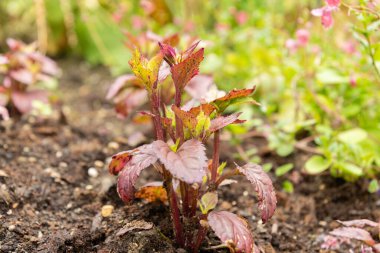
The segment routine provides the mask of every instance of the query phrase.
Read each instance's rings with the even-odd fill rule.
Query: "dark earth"
[[[147,203],[143,200],[137,200],[129,207],[119,200],[115,187],[116,177],[108,174],[107,165],[111,156],[116,153],[131,148],[129,144],[137,138],[134,134],[141,131],[147,136],[144,142],[150,142],[149,125],[136,126],[116,117],[111,103],[105,99],[106,91],[113,79],[106,69],[101,67],[91,67],[79,60],[59,61],[64,74],[61,79],[59,90],[64,117],[58,114],[52,119],[37,119],[31,116],[24,117],[18,122],[0,122],[0,252],[140,252],[187,252],[172,243],[172,234],[168,207],[162,203]],[[247,219],[252,227],[255,241],[262,252],[348,252],[346,248],[335,251],[320,250],[323,236],[338,226],[337,219],[342,220],[361,218],[380,220],[380,201],[378,196],[369,194],[366,189],[367,181],[348,183],[331,177],[327,174],[311,177],[302,173],[302,165],[309,154],[298,151],[290,157],[280,158],[269,152],[263,152],[263,160],[272,162],[275,166],[294,161],[296,167],[288,176],[273,179],[277,190],[278,206],[274,217],[266,224],[261,223],[253,189],[248,181],[243,180],[237,184],[222,187],[218,205],[219,210],[229,210]],[[211,231],[202,246],[202,252],[228,252],[224,249],[213,250],[209,248],[221,244]],[[242,146],[246,148],[256,146],[259,150],[266,150],[266,141],[257,137],[243,140]],[[286,177],[296,182],[294,194],[283,192],[281,186]],[[146,170],[140,178],[139,183],[143,184],[158,177],[150,170]],[[238,152],[225,141],[222,151],[222,159],[229,160],[227,155]],[[111,214],[102,214],[103,205],[110,205],[114,208]],[[358,244],[352,243],[358,249]]]

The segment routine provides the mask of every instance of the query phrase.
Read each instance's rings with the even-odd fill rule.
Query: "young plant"
[[[350,239],[357,240],[362,242],[369,247],[369,251],[365,250],[362,244],[362,252],[372,252],[372,250],[375,252],[380,252],[380,222],[375,222],[370,220],[364,219],[358,219],[360,220],[342,221],[337,221],[343,226],[335,229],[331,231],[329,236],[322,246],[322,248],[333,249],[338,249],[343,242],[349,242]],[[368,231],[363,228],[370,227],[375,228],[377,235],[377,242]],[[342,238],[345,240],[338,240]]]
[[[8,119],[10,114],[16,116],[30,112],[33,108],[37,101],[44,103],[48,103],[48,93],[44,90],[38,87],[41,83],[48,84],[55,83],[55,79],[59,74],[59,70],[55,62],[38,52],[35,44],[27,45],[19,41],[12,39],[8,39],[7,43],[10,50],[6,53],[0,56],[0,114],[4,120]]]
[[[197,253],[210,227],[223,242],[223,247],[227,247],[233,252],[252,252],[256,250],[247,221],[230,212],[214,210],[218,202],[218,196],[217,191],[220,186],[231,183],[231,178],[238,175],[244,175],[252,183],[257,194],[263,222],[267,221],[274,213],[276,206],[276,198],[275,191],[270,178],[259,165],[249,163],[243,166],[235,164],[235,168],[229,171],[224,171],[226,164],[219,161],[220,145],[220,133],[227,125],[242,123],[238,118],[240,113],[223,115],[227,108],[234,104],[244,102],[256,103],[252,98],[255,88],[249,89],[233,90],[221,97],[186,109],[182,105],[182,96],[185,88],[188,84],[199,72],[199,66],[204,57],[204,48],[196,50],[198,43],[194,44],[184,52],[178,53],[174,48],[167,44],[159,43],[161,51],[148,61],[137,48],[132,58],[129,62],[135,77],[143,84],[151,106],[151,111],[143,113],[153,118],[156,140],[149,144],[143,145],[137,148],[119,153],[113,156],[109,168],[110,173],[118,175],[117,191],[123,202],[130,203],[135,197],[135,184],[142,170],[152,166],[161,174],[163,181],[162,186],[155,184],[156,189],[165,189],[168,199],[176,242],[179,246]],[[162,92],[160,73],[164,60],[169,66],[175,92],[173,105],[164,104],[161,98]],[[205,145],[211,136],[213,137],[212,159],[207,158]]]

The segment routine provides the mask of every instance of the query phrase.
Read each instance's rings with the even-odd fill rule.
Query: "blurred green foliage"
[[[127,64],[130,54],[123,42],[128,39],[123,35],[124,30],[134,36],[150,30],[161,36],[177,33],[183,38],[198,37],[206,46],[206,56],[200,72],[212,73],[218,86],[223,89],[249,87],[254,84],[258,86],[257,99],[261,104],[260,108],[244,107],[244,116],[265,119],[244,127],[238,126],[230,128],[232,134],[244,133],[253,128],[266,136],[269,148],[281,156],[287,156],[300,149],[314,155],[306,162],[305,171],[314,174],[330,169],[332,175],[353,181],[362,176],[375,179],[380,170],[380,31],[379,6],[372,7],[367,0],[346,0],[334,14],[335,25],[327,31],[320,23],[320,19],[312,16],[309,11],[325,4],[322,0],[299,1],[295,0],[209,0],[181,0],[177,1],[161,0],[80,0],[76,1],[52,0],[39,1],[25,0],[1,0],[0,5],[0,20],[4,27],[0,33],[1,42],[8,36],[33,40],[42,32],[35,21],[42,18],[35,15],[37,2],[44,2],[48,40],[46,51],[52,55],[70,51],[83,56],[91,63],[102,63],[111,67],[115,74],[129,72]],[[294,39],[301,28],[311,35],[306,44],[293,50],[286,46],[289,39]],[[349,7],[374,8],[374,14]],[[281,175],[292,168],[287,165],[276,172]],[[288,191],[291,187],[286,183]]]

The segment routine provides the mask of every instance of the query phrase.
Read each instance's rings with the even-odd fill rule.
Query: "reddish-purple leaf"
[[[234,214],[226,211],[211,211],[208,216],[208,222],[210,226],[214,231],[216,235],[220,238],[222,242],[232,248],[238,252],[252,253],[254,246],[253,238],[247,223],[245,220]]]
[[[156,155],[153,149],[153,143],[151,144],[145,145],[128,152],[132,153],[132,158],[128,161],[124,163],[124,168],[121,172],[118,179],[117,188],[118,193],[120,197],[123,201],[127,203],[134,199],[135,190],[134,186],[136,182],[138,177],[142,170],[148,167],[157,161]]]
[[[172,65],[176,64],[176,53],[175,49],[171,46],[170,45],[159,42],[158,45],[159,43],[160,50],[164,57],[164,59],[170,66],[174,66]]]
[[[258,195],[259,205],[261,212],[261,217],[264,223],[270,218],[271,218],[275,211],[277,202],[276,195],[272,182],[269,176],[262,170],[261,166],[254,164],[249,163],[240,168],[238,165],[238,170],[247,177],[248,180],[253,184]]]
[[[110,99],[114,98],[125,85],[130,81],[138,79],[133,75],[129,74],[127,74],[119,77],[112,83],[109,89],[107,94],[106,99]]]
[[[192,54],[181,62],[172,66],[171,71],[173,80],[176,87],[180,88],[184,88],[187,84],[193,77],[199,73],[199,66],[202,61],[203,61],[204,55],[204,50],[203,48]]]
[[[379,226],[379,223],[366,219],[356,219],[358,220],[342,221],[338,220],[339,223],[345,226],[350,227],[355,227],[362,228],[366,226],[377,227]]]
[[[14,70],[10,72],[10,76],[15,80],[23,84],[29,85],[33,83],[35,80],[34,76],[33,75],[31,72],[25,69],[20,69],[18,70]]]
[[[209,130],[212,132],[216,131],[225,127],[231,124],[236,123],[242,123],[245,121],[238,120],[238,117],[242,114],[240,113],[236,113],[226,116],[221,116],[211,120],[211,124]]]
[[[47,57],[39,52],[33,52],[29,55],[32,59],[40,64],[41,64],[41,71],[46,74],[53,76],[57,76],[60,74],[60,70],[55,62],[51,59]]]
[[[17,91],[12,92],[11,96],[12,102],[18,110],[22,113],[26,113],[30,112],[33,107],[33,101],[40,101],[44,103],[48,103],[48,99],[47,92],[39,90],[33,90],[35,91],[21,92],[15,92]]]
[[[191,139],[182,144],[182,145],[176,152],[172,151],[168,144],[162,141],[155,141],[153,147],[155,150],[159,159],[171,173],[175,177],[185,182],[190,184],[195,183],[201,183],[204,176],[206,175],[207,159],[205,152],[205,148],[201,142],[195,139]]]
[[[194,43],[187,49],[183,52],[181,54],[182,57],[185,58],[186,58],[192,54],[193,54],[193,53],[198,46],[200,42],[200,40],[199,40]]]
[[[125,90],[118,100],[120,99],[121,100],[117,102],[115,107],[116,111],[121,118],[127,117],[132,111],[139,107],[146,102],[147,98],[147,91],[142,89],[128,89],[130,90]]]
[[[158,82],[161,82],[165,80],[170,74],[170,66],[165,62],[163,62],[160,67],[159,69],[158,78]]]
[[[375,252],[380,252],[380,243],[373,245],[373,248],[377,251]]]
[[[369,233],[365,230],[360,228],[348,227],[343,227],[335,229],[329,233],[332,234],[332,235],[342,237],[359,240],[364,242],[369,245],[372,246],[376,243],[375,242]]]
[[[120,171],[124,169],[125,166],[131,159],[134,151],[132,150],[130,151],[124,151],[112,156],[112,159],[108,167],[110,173],[114,175],[120,174],[119,173]]]

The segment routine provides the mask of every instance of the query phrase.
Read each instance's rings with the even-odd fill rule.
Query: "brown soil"
[[[0,130],[0,252],[183,252],[171,243],[172,233],[166,205],[158,203],[148,203],[138,200],[132,205],[126,206],[119,200],[115,188],[115,177],[108,174],[107,165],[110,156],[119,151],[128,149],[128,136],[137,129],[116,118],[111,105],[103,98],[107,88],[112,79],[104,68],[91,68],[85,64],[72,61],[59,62],[64,70],[60,89],[68,124],[64,124],[58,120],[37,120],[28,116],[17,123],[1,122]],[[299,153],[283,160],[269,153],[262,159],[272,162],[276,165],[291,161],[297,165],[293,177],[298,177],[299,181],[293,194],[281,192],[281,183],[285,178],[274,178],[278,197],[278,207],[273,218],[265,225],[261,224],[255,204],[256,200],[251,185],[247,182],[222,187],[219,208],[231,211],[246,218],[252,227],[256,242],[264,252],[320,252],[321,236],[337,226],[336,219],[345,220],[356,218],[366,218],[376,220],[380,218],[380,202],[378,196],[367,194],[364,181],[353,184],[334,179],[328,175],[309,177],[302,174],[299,169],[305,159],[305,154]],[[219,243],[214,234],[210,233],[202,247],[202,252],[227,252],[226,250],[212,251],[204,249]],[[110,217],[102,217],[100,213],[103,205],[111,205],[115,207]],[[121,233],[121,229],[129,222],[138,223],[134,230]],[[156,176],[147,171],[140,178],[141,184]],[[92,166],[100,174],[96,177],[90,177],[88,171]],[[225,145],[223,151],[224,157],[234,151]],[[254,140],[247,140],[244,145],[251,145]],[[265,144],[261,139],[258,143]]]

